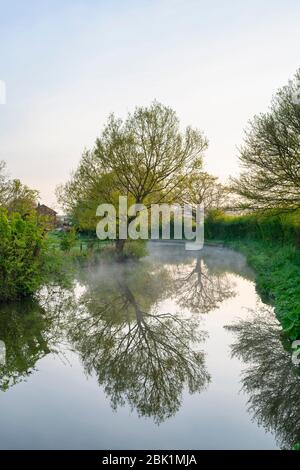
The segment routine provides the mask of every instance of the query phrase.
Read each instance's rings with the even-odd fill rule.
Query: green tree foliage
[[[0,208],[2,205],[3,207],[6,202],[7,198],[8,180],[8,176],[6,172],[6,165],[4,161],[0,161]]]
[[[10,182],[8,190],[7,209],[12,213],[18,213],[24,216],[28,215],[33,212],[37,204],[38,192],[21,183],[20,180],[14,180]]]
[[[245,133],[245,140],[240,152],[240,160],[244,170],[239,179],[233,180],[233,188],[242,198],[242,206],[258,209],[267,209],[274,208],[283,210],[292,210],[300,207],[300,70],[298,70],[293,82],[279,90],[273,99],[269,111],[254,117]]]
[[[21,214],[23,217],[33,212],[37,204],[38,195],[38,191],[31,189],[27,186],[23,184],[18,179],[10,180],[6,172],[6,166],[5,162],[0,162],[0,207],[4,207],[11,213],[15,212]]]
[[[220,212],[229,205],[229,195],[230,193],[229,188],[223,185],[219,182],[218,178],[200,169],[200,170],[192,172],[189,176],[186,181],[183,182],[179,198],[180,202],[191,204],[192,206],[203,205],[205,209],[205,213],[208,214],[212,211],[214,212],[218,211]]]
[[[24,219],[18,214],[8,215],[6,210],[0,210],[0,300],[3,301],[11,300],[32,294],[42,283],[43,271],[42,267],[46,249],[43,227],[39,226],[33,216]]]
[[[77,238],[75,229],[71,229],[71,230],[63,234],[62,237],[60,244],[62,251],[66,252],[70,252],[70,251],[76,244]]]
[[[125,120],[117,119],[114,115],[110,116],[92,151],[85,152],[77,169],[69,182],[58,190],[59,199],[67,211],[71,213],[81,229],[96,229],[96,209],[100,203],[111,203],[117,207],[119,195],[128,196],[128,204],[143,203],[148,207],[151,203],[170,202],[178,198],[178,189],[183,187],[183,183],[188,180],[190,173],[201,166],[203,153],[207,147],[207,141],[200,131],[188,127],[184,132],[180,131],[178,118],[173,110],[154,101],[148,108],[136,108],[133,114],[129,114]]]

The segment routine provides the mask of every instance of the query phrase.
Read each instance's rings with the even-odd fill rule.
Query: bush
[[[300,237],[300,216],[298,211],[293,214],[285,215],[278,215],[270,213],[266,214],[250,214],[238,216],[219,215],[215,216],[208,216],[205,221],[205,237],[208,239],[221,239],[225,241],[236,240],[252,240],[263,241],[269,243],[293,244],[298,245]]]
[[[62,238],[61,239],[60,246],[62,250],[62,251],[66,252],[70,252],[70,251],[76,244],[77,239],[76,235],[76,231],[73,229],[72,229],[68,232],[63,234]]]
[[[34,216],[24,219],[18,214],[13,214],[8,216],[7,212],[0,210],[0,301],[5,301],[18,299],[22,297],[31,295],[37,290],[43,281],[42,265],[46,250],[46,244],[44,238],[44,232],[43,228],[39,226]]]

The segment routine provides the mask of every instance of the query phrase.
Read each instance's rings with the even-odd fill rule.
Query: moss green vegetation
[[[277,316],[289,338],[293,340],[300,337],[300,262],[299,237],[299,212],[288,215],[277,215],[260,216],[254,215],[230,217],[224,216],[208,219],[205,228],[208,240],[222,239],[226,245],[238,250],[245,254],[249,263],[255,270],[257,289],[264,301],[273,305]]]

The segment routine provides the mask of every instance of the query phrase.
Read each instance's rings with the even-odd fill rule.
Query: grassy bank
[[[114,241],[110,240],[101,240],[89,233],[76,233],[71,242],[66,244],[64,240],[68,239],[68,235],[61,232],[54,231],[48,233],[47,238],[48,242],[54,251],[65,257],[78,261],[96,262],[102,259],[106,260],[115,258],[116,254]],[[147,255],[147,250],[145,240],[131,240],[126,243],[124,249],[124,258],[141,258]]]
[[[101,240],[94,236],[93,238],[90,234],[86,234],[77,234],[75,238],[68,251],[75,256],[82,254],[86,254],[94,251],[99,250],[105,246],[111,245],[111,241]],[[53,248],[62,251],[62,242],[65,236],[66,235],[62,232],[51,231],[47,237],[49,242]]]
[[[208,240],[222,239],[224,244],[241,252],[245,255],[250,265],[256,271],[256,283],[258,291],[264,301],[274,306],[276,315],[290,339],[294,340],[300,337],[300,252],[298,248],[299,234],[299,214],[294,214],[290,216],[264,217],[258,218],[253,216],[233,217],[220,217],[214,220],[208,220],[206,227],[206,236]]]

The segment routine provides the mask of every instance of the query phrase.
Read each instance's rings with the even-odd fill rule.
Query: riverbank
[[[205,239],[213,241],[218,240],[223,240],[223,245],[237,250],[245,255],[249,264],[254,270],[256,274],[256,285],[259,293],[265,302],[274,306],[276,315],[288,337],[292,340],[300,338],[300,214],[300,210],[284,214],[267,213],[261,214],[256,213],[237,216],[220,215],[215,217],[208,217],[205,224]]]
[[[264,301],[268,302],[274,306],[276,315],[290,339],[295,340],[300,336],[300,253],[293,245],[268,244],[256,241],[249,241],[243,242],[237,241],[229,242],[229,246],[237,249],[245,255],[250,266],[253,267],[257,275],[256,280],[257,288]]]

